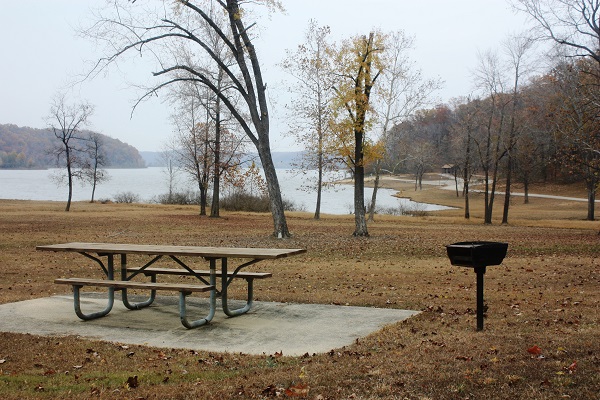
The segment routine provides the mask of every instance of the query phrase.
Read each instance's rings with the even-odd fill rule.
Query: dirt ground
[[[585,221],[586,202],[532,198],[529,205],[514,197],[508,225],[500,225],[502,198],[497,198],[493,225],[483,225],[482,195],[471,194],[471,220],[464,220],[464,198],[431,184],[416,192],[412,184],[389,180],[384,185],[394,187],[404,197],[458,208],[415,217],[378,215],[369,226],[369,238],[353,238],[353,216],[325,216],[315,221],[310,213],[287,213],[292,239],[278,240],[270,236],[273,229],[270,214],[224,213],[218,220],[199,216],[197,207],[179,206],[74,203],[71,212],[63,212],[63,203],[0,200],[0,304],[69,292],[69,288],[53,286],[53,278],[97,274],[98,267],[75,255],[35,252],[35,245],[75,241],[194,245],[307,248],[306,255],[275,262],[259,263],[254,269],[274,272],[274,278],[255,284],[256,300],[408,309],[423,311],[418,316],[378,331],[348,347],[294,358],[279,353],[260,356],[160,349],[86,340],[75,337],[47,337],[0,333],[0,397],[9,399],[36,398],[201,398],[205,399],[295,397],[315,399],[600,399],[600,241],[598,221]],[[468,268],[451,266],[444,245],[464,240],[485,240],[509,242],[509,252],[502,265],[487,268],[485,295],[487,311],[484,332],[475,331],[475,274]],[[582,195],[564,189],[563,194]]]

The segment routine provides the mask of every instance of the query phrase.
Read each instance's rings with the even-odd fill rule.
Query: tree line
[[[49,128],[40,129],[38,128],[22,127],[12,124],[0,124],[0,168],[7,169],[38,169],[53,168],[57,166],[55,157],[52,153],[53,143],[57,140]],[[105,135],[98,134],[103,138],[107,162],[107,166],[113,168],[141,168],[145,167],[144,161],[136,148],[119,140]],[[83,134],[88,135],[93,132],[85,130]]]
[[[600,2],[587,0],[520,0],[514,2],[516,7],[530,16],[537,28],[526,33],[508,37],[498,50],[479,54],[479,63],[473,74],[473,90],[470,94],[432,108],[423,108],[432,93],[440,87],[440,82],[422,77],[419,70],[409,58],[411,39],[402,31],[391,33],[373,32],[337,44],[328,42],[329,28],[311,22],[303,44],[284,61],[283,66],[296,80],[295,93],[299,94],[290,105],[292,124],[290,129],[301,143],[310,143],[303,166],[321,171],[340,161],[345,163],[354,176],[356,236],[368,236],[365,218],[364,175],[366,170],[375,176],[369,219],[373,219],[379,177],[382,171],[414,174],[415,190],[421,188],[424,173],[434,171],[439,173],[444,165],[455,175],[457,194],[465,197],[465,218],[469,218],[469,188],[475,176],[483,186],[486,225],[490,223],[500,184],[504,193],[502,223],[508,223],[511,193],[514,180],[524,186],[526,203],[531,183],[564,180],[585,182],[588,195],[588,220],[594,220],[595,197],[600,167],[599,96],[600,30],[597,25]],[[318,175],[315,218],[319,217],[320,190],[323,184]],[[547,49],[547,41],[556,45]],[[542,55],[541,48],[549,52]]]
[[[292,127],[308,151],[305,166],[319,169],[318,196],[322,187],[322,171],[344,162],[354,178],[355,236],[368,236],[364,190],[365,169],[370,165],[376,176],[375,189],[381,171],[414,170],[417,187],[435,160],[453,164],[465,187],[465,214],[468,218],[468,186],[474,174],[483,175],[486,213],[485,222],[490,223],[499,178],[505,178],[505,203],[503,221],[507,222],[512,179],[518,179],[527,184],[541,175],[559,174],[561,166],[585,175],[589,185],[590,199],[595,192],[597,167],[594,158],[598,151],[595,129],[598,106],[594,95],[600,36],[597,26],[598,1],[586,0],[514,0],[515,6],[529,15],[538,28],[536,37],[515,37],[508,39],[503,59],[492,53],[482,55],[474,80],[478,91],[449,105],[428,109],[431,95],[442,85],[438,80],[425,78],[409,56],[413,38],[401,31],[388,33],[373,30],[333,44],[329,40],[329,29],[312,22],[304,41],[281,65],[297,80],[291,92],[299,95],[290,103]],[[181,115],[175,117],[177,132],[185,133],[179,147],[189,138],[195,138],[187,148],[191,156],[190,173],[196,175],[201,193],[212,183],[213,199],[218,199],[221,178],[236,166],[238,154],[251,145],[258,153],[271,206],[275,237],[289,237],[280,189],[270,149],[270,116],[267,89],[258,52],[254,45],[257,21],[267,12],[283,10],[282,2],[272,0],[245,2],[236,0],[156,1],[117,0],[97,14],[97,22],[83,33],[105,47],[105,56],[99,60],[90,76],[101,74],[117,62],[133,55],[149,56],[154,62],[153,81],[145,87],[139,102],[164,92]],[[555,42],[565,53],[549,72],[532,78],[527,57],[541,38]],[[378,190],[374,191],[368,216],[372,218]],[[315,217],[319,217],[319,196]]]
[[[469,184],[477,174],[484,186],[485,223],[491,223],[498,183],[502,180],[504,193],[502,223],[508,223],[511,190],[514,180],[522,185],[527,204],[530,185],[536,182],[582,182],[586,187],[588,203],[587,220],[595,220],[595,202],[600,170],[600,30],[597,25],[600,2],[588,0],[515,0],[515,7],[529,16],[534,23],[534,28],[526,34],[509,37],[499,51],[480,54],[478,66],[473,76],[474,93],[432,109],[420,110],[393,128],[383,145],[387,147],[389,157],[386,166],[390,171],[413,172],[417,186],[424,172],[448,163],[454,167],[455,177],[463,182],[462,194],[465,199],[465,218],[469,218]],[[545,43],[553,44],[545,54],[534,51]]]

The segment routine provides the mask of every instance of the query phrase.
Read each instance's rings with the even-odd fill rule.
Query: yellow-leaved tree
[[[335,57],[337,81],[334,87],[337,97],[334,102],[334,113],[335,117],[333,124],[336,139],[333,150],[341,157],[351,170],[354,181],[354,203],[355,225],[354,236],[368,236],[364,195],[365,162],[369,159],[370,149],[375,149],[366,133],[373,124],[374,113],[370,101],[374,86],[383,69],[380,55],[383,50],[384,34],[372,32],[367,36],[358,36],[346,41],[342,42],[336,51]]]

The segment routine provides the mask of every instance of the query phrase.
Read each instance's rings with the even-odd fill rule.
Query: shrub
[[[270,211],[269,200],[268,196],[264,195],[260,196],[255,195],[242,191],[236,191],[220,199],[220,207],[225,210],[232,211],[266,212]]]
[[[175,192],[171,194],[167,193],[156,196],[152,201],[160,204],[189,205],[197,205],[200,203],[199,198],[199,193],[191,191],[187,191],[185,192]]]
[[[270,201],[268,195],[256,195],[248,193],[244,191],[236,191],[220,199],[220,207],[225,210],[232,211],[264,212],[270,212]],[[286,199],[283,199],[284,207],[284,211],[296,211],[297,209],[294,203]]]
[[[140,202],[140,196],[132,192],[123,192],[116,194],[114,197],[114,201],[117,203],[135,203]]]

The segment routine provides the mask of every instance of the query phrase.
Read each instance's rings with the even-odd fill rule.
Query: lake
[[[158,196],[168,192],[168,179],[164,167],[151,167],[140,169],[107,169],[110,180],[97,186],[95,200],[113,199],[115,195],[125,192],[131,192],[137,195],[145,202],[151,202]],[[59,171],[50,169],[48,170],[0,170],[0,199],[66,201],[68,193],[67,186],[58,186],[52,178]],[[301,188],[307,184],[306,180],[316,176],[316,171],[309,171],[302,175],[296,171],[278,168],[277,172],[283,197],[305,211],[314,212],[316,200],[316,191],[308,191]],[[353,185],[337,185],[323,191],[321,212],[329,214],[350,214],[353,210]],[[395,191],[388,189],[379,189],[377,201],[378,207],[418,211],[430,211],[444,209],[448,207],[413,202],[409,200],[393,197]],[[84,201],[91,199],[91,186],[75,183],[73,191],[73,201]],[[177,191],[194,190],[194,186],[181,172],[175,179]],[[365,201],[370,202],[372,188],[365,188]],[[337,177],[333,174],[328,177],[333,180]]]

